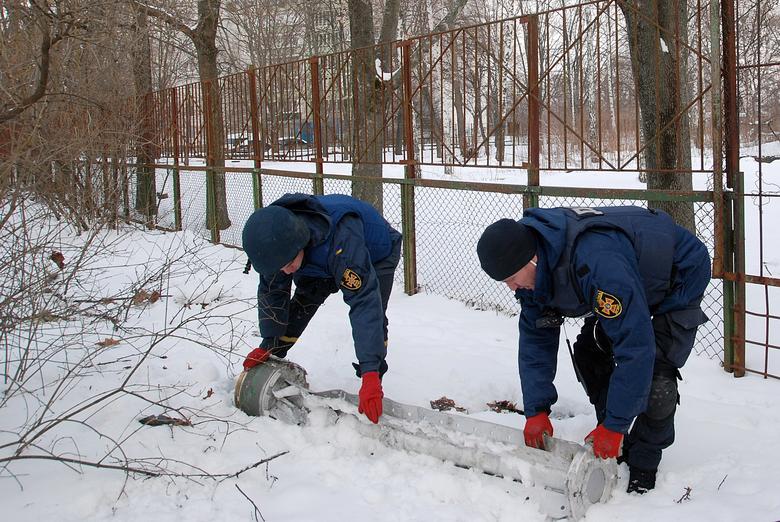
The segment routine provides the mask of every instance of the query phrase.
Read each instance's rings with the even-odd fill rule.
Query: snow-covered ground
[[[24,393],[4,382],[0,405],[0,519],[12,521],[141,520],[173,521],[248,520],[286,521],[509,521],[546,519],[517,483],[453,466],[426,456],[386,448],[346,425],[294,427],[266,418],[250,418],[233,406],[233,386],[245,354],[259,342],[255,305],[256,276],[242,274],[245,258],[239,250],[209,244],[204,240],[202,175],[182,175],[187,232],[173,233],[137,229],[102,233],[96,238],[65,232],[54,243],[64,254],[67,268],[74,265],[87,239],[96,244],[65,293],[71,302],[96,303],[91,316],[68,322],[43,319],[42,337],[28,345],[22,329],[3,349],[8,365],[35,354],[41,356],[23,377]],[[523,404],[517,372],[517,318],[491,311],[481,311],[433,293],[451,292],[466,301],[513,303],[509,292],[480,273],[472,252],[480,230],[491,220],[520,213],[517,196],[472,194],[444,189],[419,189],[417,202],[420,281],[429,292],[407,297],[397,285],[390,303],[389,372],[383,382],[387,398],[420,406],[446,395],[477,418],[521,428],[524,420],[516,414],[490,412],[485,403],[503,399]],[[591,508],[586,520],[780,520],[779,382],[751,374],[739,380],[724,372],[711,352],[713,340],[699,337],[699,347],[684,368],[675,444],[664,454],[656,489],[643,497],[624,493],[628,470],[621,466],[617,491],[608,503]],[[356,393],[360,384],[351,367],[354,356],[346,305],[335,295],[326,302],[289,356],[308,370],[312,390],[341,389]],[[780,251],[770,231],[780,217],[780,200],[749,198],[746,212],[749,273],[774,277],[780,272]],[[560,398],[552,414],[557,437],[579,442],[595,425],[595,416],[574,374],[562,339],[557,384]],[[222,239],[235,244],[253,204],[246,177],[227,177],[234,224]],[[746,151],[741,163],[748,193],[756,190],[759,167],[765,193],[780,185],[780,162],[759,164]],[[777,316],[780,289],[748,285],[748,310]],[[499,169],[456,169],[454,179],[524,184],[521,173]],[[266,204],[285,192],[311,189],[309,180],[264,175]],[[594,172],[587,180],[593,186],[639,188],[635,176]],[[142,426],[137,419],[157,413],[190,420],[192,426]],[[545,186],[581,185],[582,174],[542,173]],[[747,337],[764,343],[767,320],[759,316],[747,316]],[[161,300],[121,308],[139,288],[161,291]],[[397,186],[384,192],[389,220],[399,223]],[[126,466],[167,474],[156,478],[85,465]],[[15,458],[16,439],[28,429],[40,435]],[[763,365],[764,347],[749,345],[748,360],[750,367]],[[326,192],[349,191],[349,182],[327,180]],[[439,169],[423,167],[425,178],[451,179]],[[780,344],[776,319],[771,319],[769,343]],[[777,374],[777,352],[770,352],[770,372]],[[71,463],[25,458],[33,456],[72,459]],[[163,201],[163,219],[172,219],[168,199]],[[780,142],[764,149],[764,153],[780,153]],[[335,166],[331,173],[347,173],[347,166]],[[400,170],[389,167],[386,176],[400,175]],[[269,463],[241,471],[269,457]],[[696,179],[697,188],[706,188],[706,180]],[[577,331],[567,325],[572,340]]]
[[[136,466],[155,464],[173,473],[232,474],[261,460],[287,451],[266,464],[225,479],[126,476],[123,472],[41,460],[17,460],[0,469],[0,502],[3,520],[14,521],[168,521],[260,520],[253,503],[265,521],[510,521],[546,519],[517,483],[457,467],[422,455],[388,449],[345,425],[294,427],[266,418],[251,418],[233,407],[233,385],[244,354],[259,341],[255,324],[255,276],[241,274],[245,258],[240,251],[210,244],[189,232],[175,234],[137,230],[129,234],[107,233],[113,245],[103,258],[91,259],[78,288],[94,297],[112,295],[144,278],[167,259],[172,265],[171,276],[162,278],[162,300],[132,307],[120,331],[100,322],[80,334],[84,345],[93,353],[45,415],[49,419],[114,387],[134,371],[125,389],[138,394],[114,396],[43,435],[24,455],[51,453],[114,465],[122,455]],[[664,455],[656,489],[643,497],[624,493],[628,470],[621,466],[618,487],[610,502],[591,508],[588,521],[637,520],[780,520],[780,466],[780,410],[777,406],[780,382],[751,375],[735,380],[708,357],[692,357],[683,372],[677,441]],[[521,416],[489,412],[485,403],[501,399],[522,403],[516,367],[516,318],[466,307],[462,303],[434,295],[407,296],[396,286],[390,302],[389,372],[383,382],[387,398],[422,406],[445,395],[482,419],[522,428]],[[327,301],[289,356],[308,370],[312,390],[339,388],[355,393],[360,385],[350,365],[354,358],[346,305],[335,295]],[[557,382],[560,398],[552,413],[556,436],[579,442],[595,426],[595,419],[562,345]],[[43,413],[40,402],[56,396],[51,381],[83,354],[75,349],[48,362],[35,394],[13,396],[0,414],[0,459],[10,456],[5,445],[23,422]],[[162,413],[191,420],[193,426],[149,427],[137,423],[142,416]],[[62,237],[64,255],[80,245],[82,237]],[[108,337],[120,342],[99,350],[94,345]]]

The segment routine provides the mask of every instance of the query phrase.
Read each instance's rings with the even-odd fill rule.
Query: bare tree
[[[68,223],[59,223],[31,197],[16,193],[14,198],[0,199],[0,260],[7,269],[0,272],[0,359],[3,381],[0,410],[5,422],[0,452],[0,477],[14,477],[21,487],[25,478],[16,471],[28,460],[55,461],[77,471],[84,466],[132,476],[226,480],[258,465],[258,461],[232,473],[213,473],[201,468],[198,462],[180,460],[155,450],[153,455],[138,454],[132,443],[148,426],[162,423],[196,430],[215,422],[228,428],[226,434],[244,427],[229,419],[216,417],[204,407],[196,385],[167,385],[142,376],[152,363],[165,357],[165,344],[187,342],[227,359],[234,343],[242,344],[240,331],[249,332],[253,323],[239,317],[255,305],[228,296],[233,291],[218,287],[229,263],[219,266],[202,254],[204,245],[182,244],[174,237],[139,265],[131,265],[126,244],[136,241],[131,228],[109,236],[97,227],[78,238]],[[116,423],[118,430],[99,422],[99,417],[118,402],[133,420]],[[171,281],[192,279],[194,270],[203,281],[190,292],[171,300]],[[137,318],[149,312],[149,307],[157,307],[165,326],[151,330],[138,325]],[[126,284],[117,285],[116,273],[135,274]],[[73,439],[73,428],[81,430],[78,440]],[[90,440],[102,441],[90,448]],[[124,265],[115,263],[125,255]]]
[[[273,64],[288,61],[303,56],[306,50],[305,34],[308,21],[307,15],[312,11],[311,6],[296,2],[265,0],[227,0],[224,5],[223,28],[224,34],[221,39],[224,44],[229,61],[234,70],[243,70],[251,65],[260,68]]]
[[[207,141],[207,177],[211,179],[207,186],[207,199],[209,207],[214,207],[214,212],[207,212],[207,228],[211,229],[215,225],[220,230],[228,229],[231,225],[228,213],[225,185],[225,137],[223,112],[220,94],[218,62],[218,49],[216,43],[216,38],[219,26],[221,0],[197,0],[197,22],[195,28],[191,28],[179,18],[162,9],[132,0],[138,9],[174,27],[189,38],[195,47],[196,53],[207,127],[206,131]],[[212,214],[216,215],[216,225],[211,222]]]
[[[121,2],[110,0],[95,2],[84,0],[70,0],[53,3],[31,2],[4,2],[0,17],[0,111],[3,121],[0,125],[0,196],[13,200],[20,194],[32,194],[60,219],[69,220],[84,230],[109,220],[114,224],[118,217],[120,196],[126,189],[124,167],[116,158],[126,157],[126,150],[136,134],[132,124],[133,108],[123,103],[133,94],[128,85],[131,68],[125,48],[132,40]]]
[[[389,42],[398,37],[399,18],[402,11],[400,2],[385,2],[379,43],[386,44],[376,47],[372,3],[367,0],[348,0],[351,39],[353,86],[353,105],[354,121],[353,148],[357,156],[353,161],[352,176],[368,178],[381,178],[383,118],[382,112],[384,107],[382,101],[383,89],[391,88],[384,80],[385,67],[391,62],[390,55],[392,51]],[[353,194],[382,210],[382,188],[380,183],[355,179],[353,183]],[[407,6],[415,21],[404,24],[404,34],[426,33],[430,31],[429,4]],[[467,0],[455,0],[444,4],[444,15],[433,28],[433,32],[443,31],[452,26]],[[400,89],[401,75],[394,75],[392,88]],[[399,143],[401,138],[397,133],[392,141]],[[421,49],[414,56],[424,56],[425,52]],[[377,72],[376,60],[383,69]],[[395,129],[400,133],[403,128],[399,125]],[[411,70],[417,66],[413,62]],[[422,41],[421,45],[430,45]]]
[[[382,91],[384,84],[377,76],[375,61],[378,57],[374,48],[375,40],[373,8],[370,0],[348,0],[352,56],[352,73],[354,78],[352,91],[354,123],[352,175],[356,178],[382,179],[382,141],[379,135],[382,128]],[[352,190],[354,196],[369,203],[382,213],[383,202],[381,182],[353,179]],[[388,14],[387,21],[393,17]]]
[[[760,67],[756,65],[777,62],[780,55],[780,6],[775,2],[765,2],[755,1],[742,4],[737,11],[738,47],[740,63],[757,66],[743,68],[740,72],[738,100],[744,119],[740,127],[741,139],[744,144],[756,145],[759,141],[780,141],[780,105],[776,101],[780,96],[780,79],[774,67]]]
[[[128,156],[137,142],[135,106],[126,102],[134,95],[132,49],[135,37],[126,1],[63,0],[56,2],[3,2],[0,14],[0,111],[6,117],[0,125],[0,280],[0,366],[3,384],[0,405],[4,433],[0,449],[0,477],[31,481],[17,472],[29,460],[53,461],[77,469],[84,466],[142,476],[224,479],[242,472],[214,474],[199,468],[197,462],[182,462],[165,455],[132,455],[126,443],[146,426],[134,422],[115,431],[94,420],[117,400],[138,408],[130,414],[166,412],[187,425],[216,422],[233,429],[237,427],[231,419],[218,419],[203,410],[200,396],[183,386],[162,386],[141,377],[141,369],[160,355],[161,345],[174,339],[190,339],[195,345],[216,352],[226,359],[235,343],[242,344],[240,331],[250,332],[253,322],[235,316],[255,307],[251,300],[239,303],[204,280],[191,294],[165,308],[165,332],[139,327],[135,320],[139,312],[170,295],[169,278],[192,277],[193,268],[218,280],[228,264],[216,268],[212,259],[199,258],[203,245],[176,252],[169,251],[133,267],[129,259],[112,270],[138,275],[125,286],[105,273],[126,250],[128,227],[117,226],[117,201],[127,201],[126,166],[117,158]],[[85,440],[93,436],[102,442],[91,447]],[[121,233],[105,234],[107,227],[121,228]],[[72,438],[74,427],[85,439]]]
[[[449,57],[450,75],[450,83],[453,95],[454,114],[456,120],[455,124],[461,156],[465,158],[471,155],[472,151],[467,139],[466,108],[464,89],[462,85],[465,78],[456,71],[463,71],[466,67],[465,63],[458,63],[459,54],[453,47]],[[445,13],[441,20],[434,29],[434,31],[448,31],[458,27],[458,20],[467,5],[467,0],[451,0],[446,5]],[[465,15],[463,20],[467,25],[471,20]]]
[[[688,97],[687,88],[687,62],[688,10],[687,1],[656,0],[640,3],[632,0],[620,4],[626,21],[635,88],[639,100],[644,151],[643,157],[647,171],[647,189],[668,190],[692,190],[690,128],[686,105]],[[693,202],[648,201],[648,203],[670,213],[677,223],[695,232],[695,220]]]
[[[50,91],[50,83],[52,55],[59,42],[72,36],[77,30],[77,25],[83,13],[77,10],[54,13],[50,13],[46,7],[34,2],[5,2],[2,13],[3,51],[18,50],[19,54],[2,52],[2,69],[3,73],[2,102],[0,106],[0,125],[15,118],[44,98]],[[31,46],[30,50],[22,48],[22,42]]]
[[[133,73],[139,119],[138,125],[140,130],[138,142],[136,146],[136,194],[135,209],[143,214],[147,222],[151,226],[157,209],[155,172],[151,166],[155,161],[156,155],[154,151],[154,135],[151,118],[152,96],[152,79],[151,50],[146,11],[137,10],[134,24],[136,36],[132,52],[133,58]]]

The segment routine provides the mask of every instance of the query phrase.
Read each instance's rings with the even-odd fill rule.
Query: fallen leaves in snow
[[[448,411],[452,409],[459,412],[467,412],[466,408],[461,407],[456,405],[455,401],[446,397],[445,395],[440,398],[435,400],[431,400],[430,405],[432,409],[440,411]]]
[[[141,289],[132,297],[131,301],[133,305],[139,305],[145,302],[154,303],[160,299],[161,295],[159,291],[155,290],[151,292],[151,293],[143,289]]]
[[[57,251],[53,251],[50,256],[49,259],[55,263],[61,271],[65,268],[65,260],[64,256],[61,252]]]
[[[179,419],[160,414],[161,415],[152,415],[139,419],[140,423],[145,425],[152,426],[170,425],[177,426],[190,426],[192,425],[190,421],[186,419]]]
[[[497,413],[510,412],[514,413],[523,414],[524,412],[516,407],[515,403],[507,400],[496,401],[490,402],[486,404],[491,410]]]

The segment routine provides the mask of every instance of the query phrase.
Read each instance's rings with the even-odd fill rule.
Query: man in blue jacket
[[[526,445],[543,448],[544,434],[553,435],[549,414],[558,397],[554,384],[560,329],[564,317],[584,317],[584,325],[574,344],[573,357],[576,372],[596,410],[598,426],[586,437],[596,456],[603,458],[618,457],[630,465],[629,492],[643,493],[653,488],[662,451],[674,441],[674,416],[679,399],[676,380],[693,347],[698,326],[708,320],[699,306],[711,276],[709,254],[704,244],[664,212],[636,207],[611,207],[585,208],[526,209],[521,220],[502,219],[486,228],[476,247],[483,270],[494,279],[506,283],[521,303],[519,322],[519,368],[526,420],[524,435]]]
[[[246,222],[242,236],[243,247],[253,267],[260,275],[257,296],[260,334],[263,338],[261,345],[249,353],[244,362],[245,370],[264,362],[272,355],[283,358],[299,338],[319,307],[329,295],[340,290],[348,306],[358,364],[353,364],[362,384],[359,394],[359,411],[376,424],[382,413],[382,396],[381,378],[387,370],[386,358],[387,324],[386,309],[392,288],[394,271],[400,260],[401,235],[370,205],[346,195],[313,196],[302,194],[287,194],[267,207],[255,211]],[[295,293],[291,296],[291,285],[294,281]]]

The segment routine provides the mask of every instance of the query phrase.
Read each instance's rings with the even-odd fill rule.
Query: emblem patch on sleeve
[[[614,318],[619,316],[622,312],[623,308],[622,304],[618,298],[599,289],[596,296],[596,306],[594,312],[601,316],[607,318]]]
[[[346,269],[343,274],[341,281],[341,286],[349,290],[355,291],[361,288],[362,284],[362,281],[360,277],[357,273],[350,269]]]

